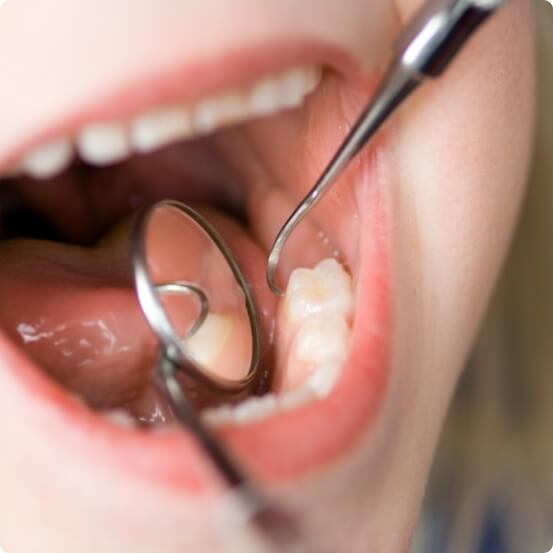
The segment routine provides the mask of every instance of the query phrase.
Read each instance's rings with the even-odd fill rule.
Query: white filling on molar
[[[73,148],[71,144],[68,140],[59,140],[42,145],[34,149],[28,154],[24,158],[21,163],[21,168],[23,172],[36,179],[46,179],[54,176],[64,170],[69,164],[73,155]]]
[[[149,152],[166,145],[188,137],[192,135],[192,119],[190,111],[184,107],[172,107],[162,109],[141,115],[135,118],[131,124],[130,131],[130,138],[133,149],[138,152],[145,153]]]
[[[80,132],[77,140],[77,144],[80,156],[87,162],[96,165],[108,165],[125,159],[130,153],[130,146],[127,132],[124,126],[116,123],[99,123],[85,126]]]

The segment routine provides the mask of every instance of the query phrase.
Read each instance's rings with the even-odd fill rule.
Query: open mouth
[[[278,277],[291,285],[282,301],[271,296],[265,281],[266,254],[280,225],[320,173],[367,97],[367,84],[339,56],[327,55],[324,48],[283,48],[269,63],[246,63],[254,57],[250,51],[237,55],[236,72],[227,71],[224,82],[205,79],[191,92],[175,73],[143,79],[141,95],[132,94],[133,85],[108,89],[105,102],[93,105],[39,130],[5,157],[2,187],[6,206],[0,246],[2,325],[0,391],[15,398],[18,419],[43,430],[66,456],[79,455],[122,468],[126,473],[197,492],[213,487],[213,474],[191,435],[174,425],[167,405],[154,389],[152,379],[157,344],[140,312],[133,288],[127,284],[125,227],[128,217],[139,207],[170,197],[201,208],[225,238],[244,269],[262,317],[264,359],[270,373],[270,389],[237,405],[211,408],[202,415],[242,464],[256,477],[267,482],[297,477],[346,454],[377,415],[386,387],[391,331],[386,196],[382,185],[386,178],[385,138],[360,155],[335,189],[317,208],[311,220],[298,229],[284,255]],[[212,337],[198,347],[213,351],[225,330],[215,326]],[[210,63],[202,72],[210,75]]]

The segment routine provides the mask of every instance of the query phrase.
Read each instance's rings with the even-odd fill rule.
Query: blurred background
[[[539,107],[537,115],[538,128],[535,157],[530,177],[530,186],[513,246],[474,352],[462,377],[443,431],[412,553],[547,553],[553,545],[553,8],[543,0],[535,0],[541,36],[539,47]]]

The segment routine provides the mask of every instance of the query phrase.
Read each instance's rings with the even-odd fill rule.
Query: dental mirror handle
[[[292,514],[282,509],[271,501],[253,483],[235,462],[218,439],[205,425],[187,399],[176,376],[178,368],[171,359],[161,355],[158,361],[158,377],[157,384],[169,400],[171,408],[179,423],[192,432],[202,448],[237,502],[234,506],[240,510],[239,517],[241,525],[249,524],[258,532],[272,552],[285,553],[314,553],[313,549],[307,549],[304,539],[303,533]]]
[[[277,295],[284,295],[276,281],[276,274],[282,250],[290,235],[296,227],[317,204],[346,168],[351,160],[375,134],[400,104],[427,78],[435,78],[441,75],[463,46],[476,30],[505,0],[429,0],[402,31],[396,43],[394,59],[373,97],[316,183],[295,209],[278,233],[269,253],[267,265],[267,281],[271,291]]]

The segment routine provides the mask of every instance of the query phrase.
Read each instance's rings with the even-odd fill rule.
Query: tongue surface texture
[[[92,408],[109,409],[123,406],[128,407],[140,418],[150,416],[159,406],[158,398],[152,389],[153,375],[158,345],[142,314],[133,288],[127,252],[126,232],[118,232],[115,239],[104,241],[100,248],[84,248],[43,241],[20,240],[2,243],[0,249],[0,304],[3,308],[0,314],[0,325],[7,335],[48,372],[50,376],[70,390],[84,397]],[[211,213],[209,217],[223,234],[246,274],[262,316],[262,325],[267,334],[273,317],[275,301],[265,287],[263,254],[242,229],[222,215]],[[187,257],[184,251],[181,259],[165,260],[168,267],[181,263]],[[266,353],[270,344],[264,343]]]

